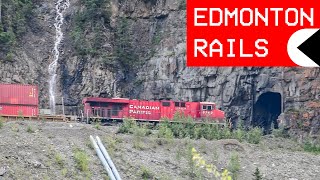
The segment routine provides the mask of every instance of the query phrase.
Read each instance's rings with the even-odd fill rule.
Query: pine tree
[[[262,180],[262,174],[261,176],[260,171],[258,167],[257,167],[253,175],[254,176],[254,180]]]

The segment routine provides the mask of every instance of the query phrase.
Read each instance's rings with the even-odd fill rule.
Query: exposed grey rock
[[[1,167],[0,170],[0,176],[3,176],[6,172],[7,171],[5,167]]]

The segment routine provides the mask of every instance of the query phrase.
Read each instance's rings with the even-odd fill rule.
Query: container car
[[[38,106],[19,105],[6,105],[0,104],[0,116],[14,116],[29,117],[33,117],[38,116],[38,111],[39,113]]]
[[[38,108],[39,101],[38,96],[38,87],[33,85],[11,84],[0,84],[0,116],[25,116],[23,117],[30,116],[38,116],[39,111]]]
[[[10,84],[0,84],[0,104],[13,105],[28,105],[38,106],[39,102],[38,97],[38,87],[33,85]]]
[[[121,120],[124,118],[128,118],[130,117],[140,121],[159,121],[164,118],[171,120],[173,120],[174,115],[177,113],[181,113],[197,121],[206,120],[213,121],[219,123],[225,123],[225,115],[223,111],[217,109],[216,104],[212,102],[194,102],[174,101],[170,100],[154,101],[150,101],[122,98],[108,98],[88,97],[84,98],[82,102],[84,107],[83,116],[84,118],[93,119],[97,118],[103,120]]]

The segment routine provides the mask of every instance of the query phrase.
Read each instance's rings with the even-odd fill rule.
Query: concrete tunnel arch
[[[263,128],[265,133],[270,133],[273,128],[277,129],[278,128],[278,124],[277,120],[282,111],[282,97],[280,93],[274,92],[265,92],[258,97],[258,99],[254,105],[253,121],[251,125],[256,126]],[[271,127],[273,123],[274,127]]]

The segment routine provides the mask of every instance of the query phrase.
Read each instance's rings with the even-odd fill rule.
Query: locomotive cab
[[[212,102],[201,102],[200,105],[200,115],[202,119],[206,119],[210,121],[219,121],[219,122],[223,123],[224,119],[224,112],[216,108],[216,104]]]

